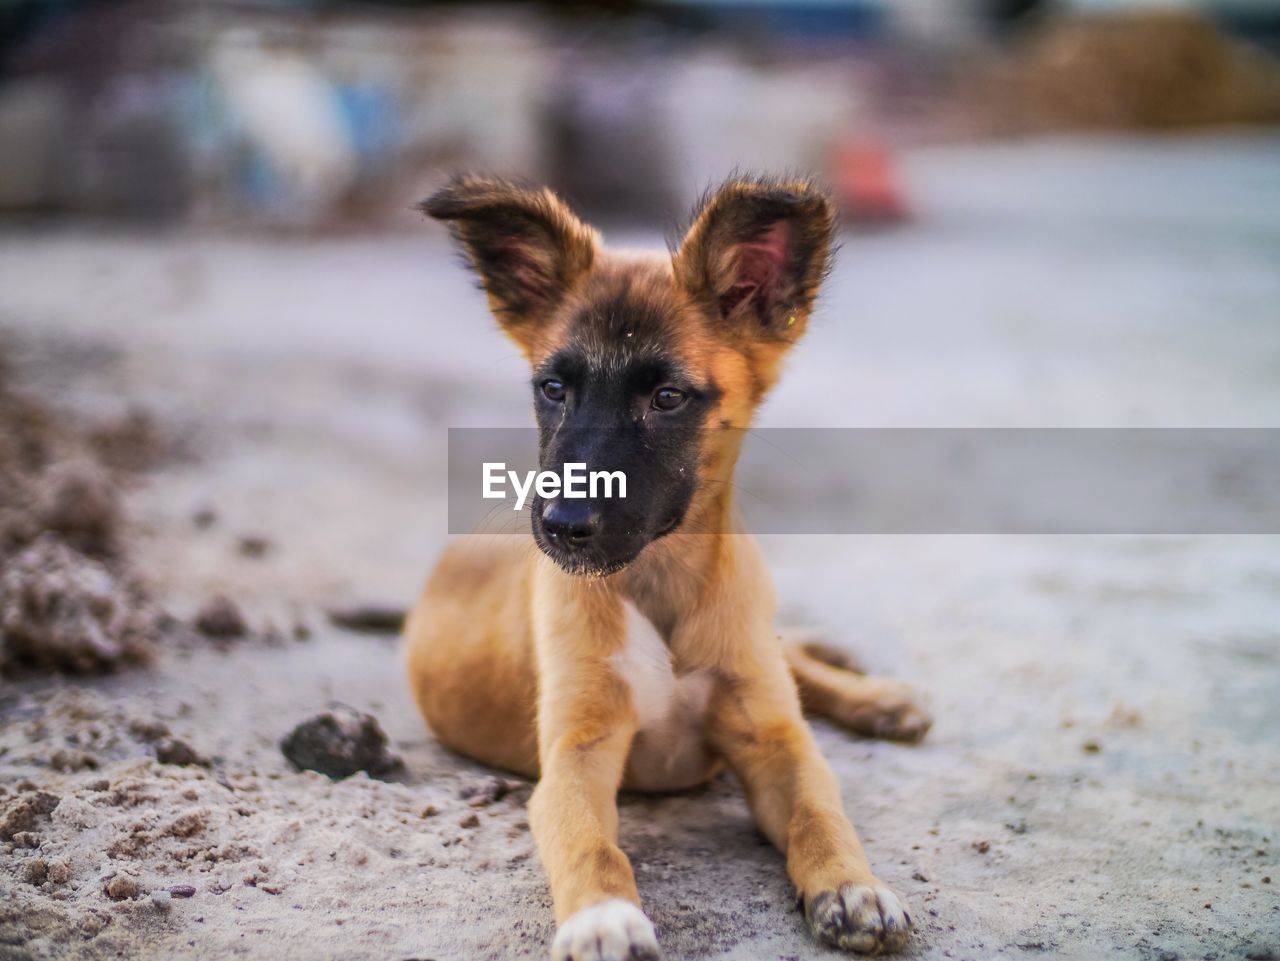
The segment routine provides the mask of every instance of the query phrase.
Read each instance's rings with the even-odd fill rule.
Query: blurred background
[[[408,694],[396,641],[398,623],[448,538],[447,428],[530,425],[528,366],[500,333],[442,231],[412,207],[454,170],[481,170],[553,184],[614,243],[662,247],[702,191],[734,170],[815,173],[829,182],[844,214],[840,251],[809,331],[759,419],[767,427],[1276,427],[1280,421],[1280,4],[1277,0],[767,0],[540,5],[289,0],[0,0],[0,852],[0,950],[18,958],[545,957],[552,916],[518,791],[475,794],[478,767],[443,750],[425,729]],[[811,626],[865,664],[926,691],[937,723],[919,748],[856,740],[816,725],[880,875],[912,903],[922,958],[1280,957],[1276,800],[1280,793],[1280,553],[1274,536],[841,536],[813,533],[763,537],[786,625]],[[807,938],[778,855],[758,841],[739,790],[721,780],[699,795],[624,801],[623,838],[669,958],[824,957]],[[280,740],[335,699],[376,717],[405,765],[398,784],[297,771]],[[778,473],[742,497],[785,499],[799,470],[820,482],[834,466],[777,458]],[[1250,487],[1229,474],[1220,492],[1248,503]]]
[[[896,160],[901,151],[923,145],[1072,132],[1162,132],[1276,123],[1280,118],[1280,3],[1270,0],[659,0],[652,2],[510,4],[335,0],[0,0],[0,215],[299,231],[395,229],[415,222],[409,207],[449,170],[478,169],[552,184],[588,214],[604,221],[667,226],[705,186],[733,169],[802,170],[826,176],[852,220],[893,223],[913,209]]]

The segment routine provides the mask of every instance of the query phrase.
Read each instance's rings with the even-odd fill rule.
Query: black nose
[[[583,547],[601,528],[600,514],[584,499],[558,498],[545,504],[542,515],[542,527],[545,534],[562,547],[574,549]]]

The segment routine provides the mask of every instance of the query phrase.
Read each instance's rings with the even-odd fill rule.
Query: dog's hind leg
[[[863,674],[842,652],[817,643],[783,637],[782,642],[785,659],[799,689],[802,705],[807,712],[826,718],[859,735],[912,742],[921,740],[933,722],[921,705],[918,694],[908,685],[891,679]]]
[[[533,649],[525,611],[528,590],[522,564],[528,550],[514,539],[485,535],[451,544],[407,621],[404,631],[409,682],[420,710],[441,743],[484,764],[534,778],[538,772],[535,713],[537,689]]]

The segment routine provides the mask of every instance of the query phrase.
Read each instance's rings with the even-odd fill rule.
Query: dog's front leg
[[[621,609],[615,625],[612,612],[561,610],[554,624],[544,626],[539,639],[539,743],[541,778],[529,803],[530,823],[551,887],[558,929],[552,949],[553,961],[652,961],[660,956],[653,927],[639,907],[639,898],[630,862],[617,844],[618,816],[616,798],[637,724],[629,689],[610,662],[611,653],[623,643]]]
[[[838,781],[818,749],[812,732],[802,716],[797,694],[780,652],[772,649],[762,638],[755,655],[722,678],[713,703],[711,740],[742,782],[755,818],[766,835],[786,855],[788,871],[801,896],[808,925],[817,939],[845,950],[866,953],[900,950],[909,940],[910,919],[901,900],[874,876],[854,829],[843,810]]]

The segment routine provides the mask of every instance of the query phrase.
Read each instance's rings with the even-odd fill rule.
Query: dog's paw
[[[658,961],[661,957],[653,925],[640,909],[630,902],[622,899],[612,899],[578,911],[558,928],[553,944],[552,961]]]
[[[909,742],[921,741],[932,725],[932,719],[926,710],[919,694],[910,685],[887,679],[877,679],[878,690],[875,697],[859,707],[848,724],[856,733],[876,738]]]
[[[898,697],[888,701],[873,722],[873,733],[875,737],[909,742],[920,742],[932,725],[932,718],[924,709],[916,692],[904,684]]]
[[[874,954],[899,951],[906,947],[910,937],[911,921],[903,902],[888,888],[878,885],[846,884],[838,890],[825,891],[805,901],[805,916],[813,935],[823,943],[860,954]]]

